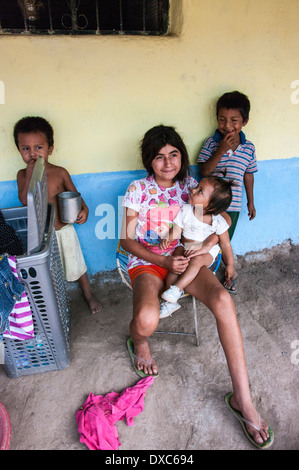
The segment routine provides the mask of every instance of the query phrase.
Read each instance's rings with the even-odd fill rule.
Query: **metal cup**
[[[77,219],[78,215],[81,210],[81,194],[77,192],[67,191],[58,195],[58,199],[59,213],[61,222],[66,223],[74,223]]]

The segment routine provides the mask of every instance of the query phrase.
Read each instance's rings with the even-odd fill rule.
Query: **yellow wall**
[[[144,132],[153,125],[163,123],[176,126],[188,146],[192,163],[196,162],[197,152],[205,137],[212,133],[215,126],[214,107],[217,97],[224,92],[237,89],[249,95],[252,105],[251,118],[246,130],[247,136],[256,144],[258,160],[298,157],[299,131],[299,104],[291,100],[292,92],[291,83],[299,79],[298,39],[299,0],[173,0],[179,14],[171,18],[173,35],[169,37],[104,37],[0,37],[0,79],[5,85],[5,104],[0,104],[0,130],[1,140],[0,155],[1,181],[13,180],[22,163],[11,138],[14,122],[25,115],[41,115],[50,120],[55,130],[55,150],[51,162],[66,166],[72,174],[141,169],[137,146]]]

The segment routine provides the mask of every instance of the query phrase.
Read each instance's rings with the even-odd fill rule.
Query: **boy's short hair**
[[[208,214],[218,215],[219,214],[226,211],[229,207],[231,203],[232,199],[232,189],[231,189],[234,184],[234,180],[226,180],[222,177],[216,176],[209,176],[206,177],[213,186],[214,190],[212,194],[208,205],[206,208],[205,213]]]
[[[248,97],[244,94],[237,91],[232,91],[234,92],[229,92],[222,95],[218,100],[216,106],[216,113],[218,118],[219,111],[221,108],[232,109],[238,109],[242,116],[243,122],[247,121],[249,117],[250,107],[250,102]]]
[[[145,134],[140,145],[142,160],[143,164],[149,175],[153,175],[152,162],[162,148],[168,144],[178,149],[181,154],[181,168],[175,178],[176,181],[182,181],[188,175],[189,169],[189,158],[187,149],[182,139],[175,129],[176,128],[170,126],[158,125],[148,130]]]
[[[41,132],[45,134],[50,148],[54,145],[54,132],[52,127],[49,122],[45,119],[41,117],[28,116],[21,119],[15,124],[14,129],[14,140],[18,149],[18,137],[19,133],[32,133]]]

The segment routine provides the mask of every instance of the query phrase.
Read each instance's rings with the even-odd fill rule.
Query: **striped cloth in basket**
[[[23,340],[29,339],[34,337],[34,330],[32,314],[31,310],[26,292],[24,290],[21,300],[16,302],[14,307],[9,316],[10,332],[7,329],[3,334],[4,338]],[[15,256],[8,256],[8,261],[11,268],[12,272],[17,278],[19,280],[16,267],[16,260]]]

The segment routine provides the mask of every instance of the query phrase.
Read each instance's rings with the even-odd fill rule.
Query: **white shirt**
[[[208,224],[201,221],[194,215],[193,206],[189,204],[185,204],[180,210],[173,222],[183,229],[182,235],[186,238],[200,242],[202,242],[210,235],[214,233],[218,235],[222,234],[229,229],[229,226],[225,220],[221,215],[212,215],[212,225]]]

